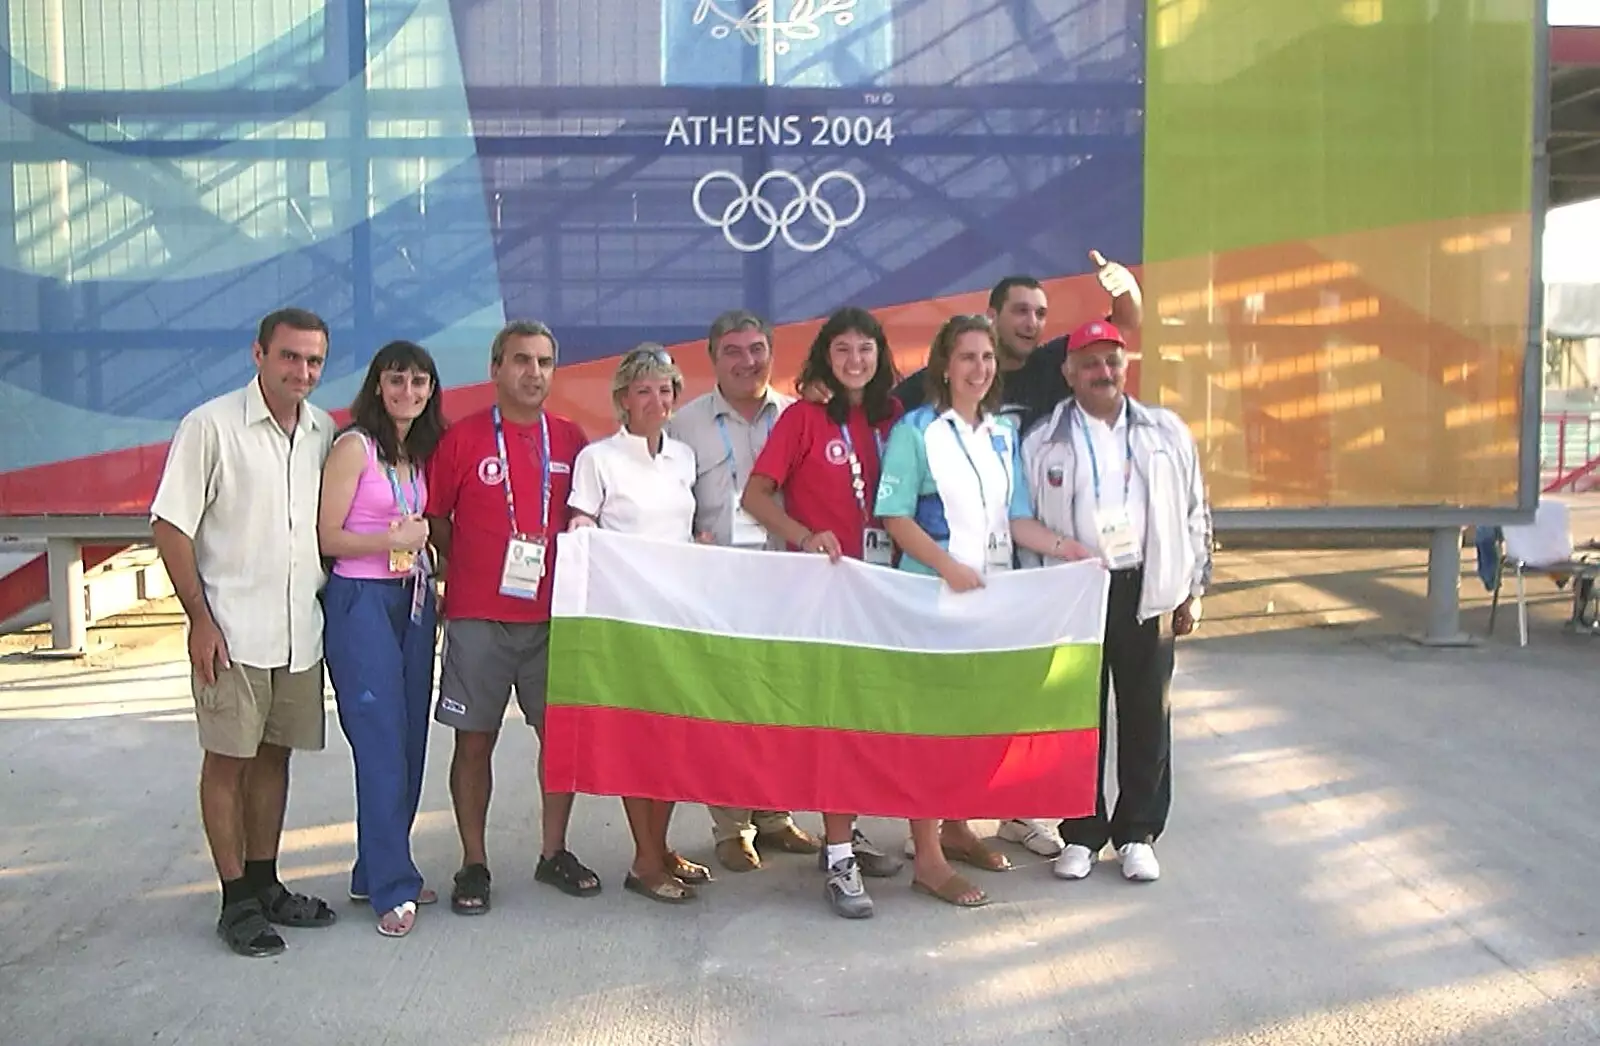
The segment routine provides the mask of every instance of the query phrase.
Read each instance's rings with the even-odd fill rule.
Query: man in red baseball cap
[[[1199,615],[1199,600],[1210,575],[1210,517],[1195,443],[1186,424],[1174,412],[1137,402],[1126,394],[1126,339],[1113,323],[1095,319],[1068,335],[1062,373],[1072,392],[1023,441],[1024,468],[1039,521],[1068,540],[1062,550],[1083,548],[1102,559],[1111,573],[1101,680],[1100,787],[1094,814],[1060,822],[1064,848],[1053,865],[1056,876],[1071,880],[1086,878],[1107,840],[1115,845],[1125,879],[1148,883],[1161,875],[1153,845],[1164,829],[1171,801],[1169,688],[1174,666],[1175,637],[1192,633]],[[1117,694],[1118,800],[1108,819],[1104,797],[1104,746],[1108,693],[1113,683]],[[1163,631],[1163,618],[1170,615],[1171,629]]]

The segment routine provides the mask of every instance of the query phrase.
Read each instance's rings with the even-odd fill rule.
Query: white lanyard
[[[868,510],[865,499],[865,486],[863,470],[859,459],[847,423],[839,427],[847,449],[853,494],[864,520],[871,520],[871,514]],[[883,438],[876,429],[871,428],[877,451],[880,468],[884,452]]]
[[[978,483],[980,498],[984,508],[986,527],[991,525],[986,489],[981,471],[969,451],[962,431],[954,418],[947,418],[953,433]],[[1009,506],[1013,492],[1013,477],[1012,470],[1006,456],[1006,441],[999,432],[991,432],[991,446],[1000,462],[1005,479],[1006,495],[1004,504],[1009,512]]]

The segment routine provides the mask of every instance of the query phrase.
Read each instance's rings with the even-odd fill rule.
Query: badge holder
[[[499,591],[503,595],[514,598],[533,600],[537,598],[540,585],[545,572],[546,546],[542,539],[532,539],[520,534],[512,537],[508,543],[503,565]]]
[[[871,565],[886,566],[893,566],[893,543],[886,529],[869,527],[863,530],[863,561]]]
[[[993,532],[988,536],[985,563],[987,571],[1011,570],[1013,566],[1013,548],[1010,533]]]
[[[1101,554],[1108,566],[1114,570],[1129,569],[1138,565],[1141,559],[1137,537],[1134,532],[1131,519],[1125,508],[1096,513],[1096,524]]]
[[[746,511],[736,504],[733,509],[731,531],[731,543],[734,547],[749,548],[764,548],[768,538],[766,530]]]

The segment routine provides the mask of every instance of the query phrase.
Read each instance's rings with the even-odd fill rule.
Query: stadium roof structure
[[[1557,26],[1550,29],[1550,126],[1548,147],[1550,178],[1548,204],[1553,207],[1600,197],[1600,26]]]

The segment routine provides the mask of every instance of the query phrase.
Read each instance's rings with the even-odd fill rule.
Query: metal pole
[[[1458,647],[1475,645],[1476,641],[1461,630],[1460,619],[1461,527],[1441,527],[1432,531],[1428,567],[1427,595],[1428,609],[1428,631],[1421,639],[1422,645],[1438,647]]]
[[[1517,507],[1527,513],[1530,523],[1540,497],[1540,463],[1543,435],[1542,405],[1544,396],[1545,296],[1543,265],[1543,247],[1549,202],[1551,169],[1548,148],[1550,124],[1550,88],[1548,0],[1534,0],[1535,16],[1533,31],[1533,93],[1529,263],[1528,276],[1528,307],[1521,403]]]
[[[72,538],[52,537],[47,540],[47,558],[51,620],[52,652],[60,655],[73,656],[85,653],[87,645],[87,628],[83,562],[79,542]]]

